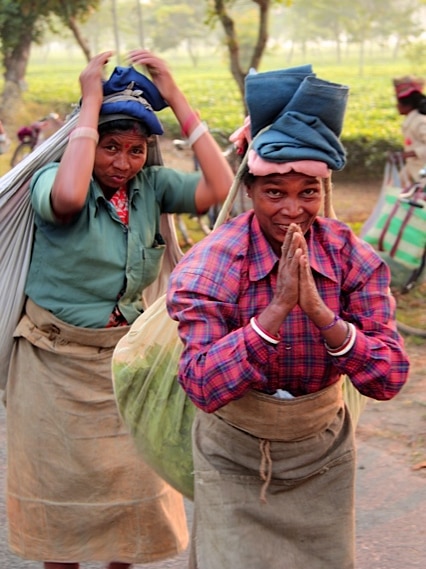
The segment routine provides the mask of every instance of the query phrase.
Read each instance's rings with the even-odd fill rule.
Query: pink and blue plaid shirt
[[[407,380],[409,365],[402,339],[396,330],[394,318],[395,302],[389,291],[389,270],[369,245],[359,240],[347,226],[337,220],[317,218],[307,234],[310,262],[316,284],[323,300],[335,313],[356,326],[357,335],[354,347],[345,356],[333,357],[327,353],[320,332],[297,306],[281,325],[279,345],[271,345],[258,336],[249,323],[251,317],[259,314],[271,301],[276,284],[278,258],[261,232],[257,219],[251,210],[224,224],[190,249],[172,273],[167,294],[167,306],[170,316],[179,322],[179,333],[184,345],[179,367],[178,380],[194,404],[207,412],[212,412],[251,389],[272,393],[282,388],[297,396],[315,392],[337,381],[342,374],[347,374],[358,390],[365,395],[378,400],[390,399],[397,394]]]

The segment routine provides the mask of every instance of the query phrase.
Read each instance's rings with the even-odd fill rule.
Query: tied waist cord
[[[261,457],[259,472],[261,478],[264,482],[261,488],[260,495],[260,501],[267,504],[266,496],[266,492],[269,486],[272,476],[272,460],[270,452],[270,441],[265,439],[259,439],[259,445]]]

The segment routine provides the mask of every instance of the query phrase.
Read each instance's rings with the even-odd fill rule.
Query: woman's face
[[[294,222],[300,226],[305,235],[320,211],[322,200],[322,186],[321,179],[294,172],[284,174],[276,174],[256,177],[252,185],[246,190],[253,203],[253,207],[261,228],[264,234],[276,253],[280,255],[283,242],[289,225]]]
[[[406,115],[413,110],[413,109],[412,105],[407,104],[402,101],[397,99],[397,109],[400,115]]]
[[[147,158],[147,141],[146,137],[133,130],[131,131],[106,133],[99,141],[96,151],[93,174],[108,199],[121,187],[126,185],[143,167]]]

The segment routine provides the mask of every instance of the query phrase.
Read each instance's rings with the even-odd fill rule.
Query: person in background
[[[355,464],[354,426],[342,393],[342,379],[346,374],[358,392],[378,400],[392,399],[406,383],[409,365],[402,338],[396,330],[394,300],[389,291],[390,274],[386,264],[341,221],[320,216],[323,199],[329,200],[331,170],[342,170],[347,157],[339,139],[349,88],[317,78],[309,65],[247,75],[245,88],[250,121],[238,134],[241,148],[249,144],[242,179],[254,208],[225,223],[187,252],[171,274],[167,295],[167,311],[176,322],[183,347],[178,374],[178,381],[197,408],[192,434],[194,469],[194,515],[190,563],[191,569],[283,569],[354,569],[354,492]]]
[[[420,170],[426,167],[426,97],[422,92],[424,84],[423,80],[412,76],[403,77],[393,79],[398,112],[405,117],[401,126],[404,143],[404,149],[401,154],[404,162],[400,172],[401,181],[405,189],[420,180]]]
[[[1,120],[0,121],[0,154],[3,154],[7,152],[10,146],[10,140],[8,137],[3,124]]]
[[[127,54],[131,67],[117,67],[107,81],[103,80],[104,68],[114,52],[106,51],[95,56],[80,75],[81,102],[75,129],[71,132],[61,162],[47,164],[33,175],[30,190],[35,217],[35,232],[32,256],[27,278],[25,311],[14,334],[15,342],[9,370],[6,396],[8,457],[7,502],[10,550],[26,559],[43,561],[45,569],[78,569],[80,562],[103,561],[109,569],[125,569],[133,563],[148,563],[171,557],[186,548],[188,537],[182,497],[144,464],[119,416],[115,401],[110,367],[114,346],[144,309],[143,291],[158,277],[166,244],[160,230],[160,213],[205,213],[212,204],[224,202],[232,181],[232,172],[220,149],[175,82],[166,63],[148,50],[136,49]],[[169,105],[190,142],[201,168],[198,172],[186,173],[160,165],[149,165],[151,148],[163,130],[155,112]],[[132,67],[139,64],[148,70],[152,81]]]

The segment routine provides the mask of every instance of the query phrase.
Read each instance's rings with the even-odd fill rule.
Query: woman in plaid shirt
[[[341,221],[319,216],[324,197],[330,190],[330,171],[343,168],[346,154],[339,140],[348,91],[346,87],[317,79],[310,66],[249,75],[245,81],[250,120],[234,139],[251,142],[242,179],[254,208],[221,226],[187,253],[172,273],[167,299],[169,314],[179,322],[179,333],[184,345],[177,379],[198,409],[193,428],[195,503],[190,567],[201,569],[283,569],[350,569],[354,567],[354,483],[355,467],[354,424],[343,398],[342,379],[346,374],[360,394],[383,401],[396,395],[407,380],[408,360],[394,320],[395,302],[389,291],[389,272],[382,260]],[[266,105],[264,93],[272,94]]]

